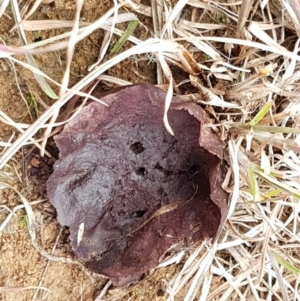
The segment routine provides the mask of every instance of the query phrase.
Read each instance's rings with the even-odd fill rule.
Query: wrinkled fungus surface
[[[134,85],[113,90],[97,97],[108,104],[107,106],[94,102],[85,107],[76,118],[67,124],[64,130],[54,138],[60,151],[60,159],[54,164],[54,171],[47,183],[48,196],[52,204],[56,207],[59,223],[70,227],[71,243],[75,251],[93,271],[108,276],[117,287],[138,280],[143,273],[156,266],[170,247],[184,238],[191,242],[215,237],[225,217],[227,205],[227,196],[221,188],[222,174],[221,170],[222,144],[209,128],[201,125],[207,122],[204,111],[194,103],[173,103],[168,113],[169,122],[175,135],[171,136],[166,130],[163,123],[164,102],[166,94],[158,88],[146,85]]]

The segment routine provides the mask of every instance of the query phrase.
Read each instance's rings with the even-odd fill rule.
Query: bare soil
[[[95,300],[108,280],[101,276],[97,275],[90,277],[77,265],[53,261],[48,259],[33,247],[29,236],[25,211],[19,210],[0,234],[0,295],[0,300],[44,300],[49,301],[62,300]],[[10,167],[17,171],[19,178],[12,179],[9,184],[22,193],[29,201],[46,200],[42,203],[33,206],[36,222],[38,236],[37,241],[43,250],[56,257],[76,259],[68,242],[68,229],[61,227],[56,220],[56,212],[47,200],[45,184],[52,171],[52,166],[59,153],[54,144],[50,142],[47,149],[52,154],[54,158],[40,157],[37,150],[28,146],[18,153],[11,162]],[[6,60],[0,60],[0,109],[16,122],[31,123],[45,110],[45,105],[50,105],[54,102],[44,94],[37,84],[33,74],[29,71]],[[128,289],[110,289],[105,298],[125,300],[166,300],[165,283],[176,271],[179,267],[174,266],[167,269],[160,269],[146,276],[144,280]],[[98,30],[79,44],[76,49],[71,72],[70,86],[87,73],[87,68],[97,60],[100,46],[105,32]],[[149,60],[142,60],[134,58],[127,60],[107,71],[107,74],[135,83],[144,82],[154,84],[156,76],[154,63]],[[49,4],[42,4],[31,18],[35,20],[52,19],[72,20],[74,16],[74,1],[64,0],[56,0]],[[66,56],[65,51],[59,51],[36,56],[35,58],[41,69],[56,81],[60,82],[64,71]],[[82,20],[92,22],[102,15],[109,9],[112,2],[107,0],[102,1],[86,0],[82,12]],[[0,38],[7,44],[16,46],[21,44],[17,31],[10,31],[14,24],[11,11],[6,11],[7,15],[0,18]],[[22,203],[19,196],[10,188],[1,192],[0,197],[0,205],[4,205],[11,210],[16,206]],[[62,33],[63,29],[27,33],[28,42],[32,42]],[[2,141],[7,141],[16,130],[0,122],[0,136]],[[140,24],[134,34],[141,39],[145,39],[151,35]],[[152,20],[139,15],[140,20],[149,26]],[[4,211],[0,213],[0,224],[7,217],[8,211]],[[101,84],[101,90],[111,88],[105,84]],[[127,42],[124,47],[129,48],[131,43]],[[40,286],[38,294],[36,288],[29,288]],[[57,87],[53,87],[54,91],[58,92]],[[37,103],[36,108],[33,99]],[[115,36],[113,43],[117,40]]]

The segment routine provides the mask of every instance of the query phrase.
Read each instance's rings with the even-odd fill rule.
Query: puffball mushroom
[[[153,86],[142,84],[114,89],[104,94],[94,95],[109,106],[93,102],[83,108],[79,114],[65,126],[62,132],[54,138],[60,151],[60,157],[54,166],[54,171],[47,183],[47,191],[50,202],[56,207],[59,224],[69,226],[71,244],[75,252],[85,261],[87,266],[95,272],[108,276],[116,287],[137,281],[142,275],[161,261],[169,248],[183,239],[187,239],[190,243],[208,238],[214,238],[221,226],[227,211],[227,195],[221,188],[223,174],[221,164],[223,146],[215,133],[203,125],[208,122],[204,111],[196,103],[182,103],[175,96],[168,112],[168,119],[175,136],[168,134],[163,122],[164,104],[166,93],[160,89]]]

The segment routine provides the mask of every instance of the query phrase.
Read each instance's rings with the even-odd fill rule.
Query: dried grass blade
[[[283,190],[289,193],[294,197],[298,199],[300,199],[300,192],[292,187],[284,183],[279,181],[273,177],[265,174],[265,173],[258,170],[255,170],[254,173],[260,177],[262,179],[269,183],[275,187]]]
[[[68,90],[67,94],[61,100],[56,102],[35,121],[12,145],[1,155],[0,160],[0,169],[5,166],[5,165],[12,157],[27,141],[29,139],[49,120],[56,110],[61,107],[70,100],[73,95],[77,93],[82,89],[88,84],[108,69],[123,60],[133,55],[138,54],[153,52],[176,52],[177,45],[175,42],[158,40],[159,39],[150,39],[123,52],[109,60],[105,62],[100,66],[92,71],[83,79],[76,84],[73,88]]]
[[[155,0],[151,1],[156,3],[157,16],[158,20],[158,24],[159,34],[161,34],[162,32],[163,25],[164,21],[164,0]],[[161,35],[157,36],[159,37]]]
[[[189,32],[185,30],[179,30],[175,28],[174,27],[174,32],[184,39],[192,44],[196,47],[198,51],[202,51],[214,60],[220,60],[222,59],[219,53],[211,46],[205,41],[203,41],[198,38],[197,38]]]
[[[300,153],[300,146],[296,145],[295,144],[295,140],[283,138],[274,135],[270,135],[269,133],[254,131],[253,134],[254,138],[259,141],[263,143],[268,142],[268,144],[276,147],[280,149],[289,150],[290,150],[296,153]]]
[[[167,113],[169,109],[172,100],[173,92],[173,80],[172,73],[162,53],[162,51],[158,51],[158,56],[160,63],[161,67],[169,81],[169,84],[167,93],[165,101],[164,112],[163,120],[164,122],[165,127],[169,133],[173,136],[174,136],[174,133],[169,123]]]
[[[10,185],[5,183],[1,183],[1,185],[7,188],[12,190],[19,196],[23,203],[24,209],[25,207],[26,214],[28,218],[27,224],[28,226],[28,230],[31,237],[36,238],[35,229],[35,216],[32,209],[31,203],[29,203],[25,197],[16,189]]]
[[[38,42],[22,47],[18,48],[8,47],[3,47],[3,45],[0,45],[0,58],[1,56],[1,48],[8,52],[10,50],[11,54],[18,53],[24,54],[25,53],[31,53],[36,54],[48,52],[53,51],[57,51],[61,49],[64,49],[68,47],[68,41],[59,42],[55,44],[52,44],[53,42],[70,37],[71,33],[72,32],[69,32]],[[137,19],[134,15],[130,13],[126,13],[118,16],[118,22],[126,22]],[[111,23],[110,18],[102,23],[99,20],[98,28],[102,28],[109,31],[111,30]],[[88,26],[84,28],[79,29],[80,38],[77,38],[77,42],[86,37],[85,36],[85,32]],[[131,35],[128,39],[135,44],[140,44],[141,42],[140,40],[132,36]],[[29,30],[33,30],[38,27],[38,21],[37,24],[29,23]],[[120,36],[123,34],[123,31],[119,30],[120,29],[115,28],[114,33]],[[96,63],[90,67],[89,71],[93,69],[95,65],[99,65]],[[47,44],[51,44],[51,45],[41,48],[37,48]],[[25,24],[32,21],[24,21],[24,25]],[[74,25],[74,22],[71,22],[70,25]],[[2,55],[4,57],[8,57],[6,56]]]
[[[281,127],[279,126],[263,126],[255,125],[254,127],[253,125],[253,130],[256,131],[262,132],[275,133],[280,133],[295,134],[299,134],[300,132],[300,128]]]
[[[36,286],[25,286],[23,287],[0,287],[0,293],[13,293],[26,290],[36,289],[40,289],[44,290],[48,292],[52,292],[50,290],[44,287]]]
[[[154,0],[151,0],[151,5],[152,17],[153,25],[154,35],[156,38],[160,37],[162,28],[159,26],[161,25],[159,21],[158,10],[158,1]]]
[[[237,38],[243,38],[243,29],[248,18],[250,12],[253,7],[253,0],[243,0],[242,3],[239,13],[238,17],[237,28]]]
[[[1,110],[0,112],[0,121],[17,129],[20,133],[24,133],[24,129],[28,128],[29,126],[30,125],[18,123],[15,122],[4,113]],[[31,141],[33,145],[34,145],[39,149],[41,150],[42,148],[40,144],[35,140],[32,138],[28,139]],[[50,153],[47,151],[44,153],[49,157],[51,157]]]
[[[276,48],[280,50],[286,51],[286,48],[285,48],[281,46],[275,41],[264,31],[261,28],[258,23],[251,21],[253,22],[250,22],[248,29],[254,36],[268,45],[274,48]]]
[[[33,3],[33,5],[29,12],[27,14],[24,18],[24,20],[28,19],[37,9],[43,1],[44,0],[35,0]]]
[[[261,264],[259,263],[261,262],[256,261],[250,266],[248,270],[238,274],[238,275],[233,278],[231,274],[230,276],[229,272],[227,272],[227,278],[228,278],[232,277],[232,280],[227,282],[227,281],[217,286],[210,294],[207,299],[207,301],[217,300],[222,301],[220,300],[227,301],[229,298],[231,293],[234,288],[231,286],[233,281],[234,281],[235,285],[242,286],[248,284],[248,280],[243,281],[243,279],[245,279],[251,274],[255,272],[255,270],[259,268]],[[222,270],[221,268],[222,276],[223,278],[225,273],[224,268]],[[219,294],[222,294],[223,299],[219,298],[218,297]],[[228,287],[226,292],[225,293],[223,292],[226,288],[227,287]],[[244,298],[240,299],[235,299],[238,300],[244,300]]]
[[[161,0],[157,1],[158,0],[152,0],[151,3],[152,18],[153,22],[153,27],[154,35],[156,38],[160,37],[162,32],[163,16],[163,4]],[[163,71],[160,65],[161,64],[156,64],[157,76],[157,84],[160,85],[164,84],[164,78]],[[158,55],[156,55],[157,60],[158,59]]]
[[[46,276],[50,263],[50,261],[48,260],[44,269],[38,285],[38,287],[35,292],[32,298],[32,301],[37,300],[39,298],[40,288],[42,285]],[[62,233],[63,227],[61,226],[58,234],[57,235],[55,242],[52,248],[51,255],[53,255],[56,249],[58,243],[60,239]],[[46,298],[45,295],[44,298]]]
[[[282,1],[292,20],[294,24],[298,37],[299,39],[300,37],[300,5],[299,0],[288,0],[284,1],[284,0]]]
[[[105,295],[107,292],[107,291],[112,284],[113,283],[109,280],[102,289],[100,293],[96,298],[94,301],[103,301],[103,299],[102,299]]]
[[[1,18],[5,11],[8,5],[10,0],[6,0],[2,1],[0,8],[0,18]]]
[[[239,197],[239,180],[240,168],[238,162],[238,158],[239,150],[238,150],[243,139],[241,137],[235,144],[234,141],[230,140],[228,144],[229,155],[230,165],[233,172],[233,181],[234,183],[233,190],[229,207],[227,217],[228,218],[232,215]]]
[[[188,3],[189,6],[200,8],[206,11],[211,11],[211,12],[216,14],[225,15],[236,23],[238,20],[238,19],[237,15],[232,12],[232,10],[229,10],[225,8],[220,8],[220,4],[219,2],[217,3],[213,1],[209,2],[205,1],[193,0],[189,0]],[[221,3],[224,4],[226,3]]]
[[[269,256],[273,267],[273,269],[276,275],[276,278],[278,282],[280,288],[280,292],[282,293],[283,300],[285,301],[289,301],[290,299],[287,292],[286,287],[284,284],[283,279],[282,273],[281,273],[278,265],[276,260],[275,259],[274,255],[273,257],[273,252],[269,252]]]
[[[151,7],[145,5],[140,2],[135,3],[130,0],[119,0],[119,2],[123,4],[125,6],[129,7],[131,10],[136,12],[137,13],[150,17],[152,17]]]
[[[24,30],[27,31],[48,30],[69,27],[74,27],[74,21],[60,20],[24,20],[22,22]],[[116,23],[128,22],[133,20],[137,20],[137,17],[132,13],[122,13],[117,15]],[[113,23],[113,17],[109,17],[103,24],[99,24],[97,28],[102,28],[108,30],[110,29]],[[57,39],[61,39],[66,38],[70,36],[71,32],[54,37],[53,38]],[[82,27],[91,26],[92,24],[88,22],[79,22],[79,26]],[[39,42],[33,45],[44,45]],[[54,41],[48,39],[49,43]],[[83,27],[80,32],[84,31]]]
[[[181,13],[181,12],[184,7],[188,2],[188,0],[179,0],[176,4],[164,25],[162,29],[161,35],[162,39],[165,33],[171,25],[171,24],[179,13]]]
[[[41,88],[50,98],[54,99],[58,99],[58,97],[46,81],[45,78],[35,73],[34,74],[34,75]],[[20,14],[18,5],[17,0],[11,0],[11,4],[13,13],[15,20],[16,23],[21,23],[22,20]],[[21,24],[18,27],[19,34],[24,45],[27,45],[27,42],[24,30]],[[27,60],[29,64],[38,69],[38,66],[35,61],[32,55],[30,54],[25,54]]]
[[[118,11],[118,5],[116,1],[117,0],[113,0],[114,4],[114,13],[111,26],[111,29],[106,33],[105,38],[102,43],[100,51],[100,54],[96,64],[92,65],[94,66],[99,64],[102,60],[109,46],[110,42],[112,38],[116,23],[117,23]],[[91,70],[90,68],[89,71]]]
[[[75,48],[76,42],[76,38],[78,34],[79,28],[79,24],[80,14],[83,4],[83,0],[76,0],[76,12],[74,20],[74,24],[72,32],[70,37],[69,44],[67,51],[67,59],[66,66],[60,90],[60,99],[62,99],[66,93],[68,88],[70,73],[71,64]],[[45,131],[43,136],[44,140],[43,140],[41,145],[42,147],[40,153],[42,157],[44,156],[44,152],[48,139],[48,137],[53,129],[50,125]],[[57,108],[53,114],[50,120],[50,124],[55,122],[58,116],[60,108]]]
[[[208,253],[206,257],[205,255],[205,260],[199,267],[199,268],[193,277],[188,291],[185,296],[184,301],[191,301],[195,300],[196,295],[199,289],[199,287],[202,283],[201,278],[204,278],[205,273],[207,272],[212,263],[213,259],[213,255]],[[210,250],[211,252],[213,251],[211,250]]]
[[[219,37],[212,37],[208,36],[206,37],[194,37],[196,41],[204,41],[202,40],[210,41],[214,41],[218,42],[229,43],[251,47],[265,51],[273,52],[286,57],[291,58],[295,57],[293,53],[289,51],[285,48],[279,45],[272,40],[277,46],[271,46],[264,44],[247,40],[229,38]],[[300,57],[298,54],[296,57],[296,61],[300,61]],[[268,40],[271,40],[269,36],[265,34],[268,38]],[[264,38],[261,39],[265,42]]]
[[[0,226],[0,233],[2,232],[11,219],[16,213],[18,210],[23,209],[25,208],[24,204],[22,204],[14,207],[6,217],[4,221],[3,220]],[[29,204],[31,205],[34,205],[39,204],[46,201],[47,200],[39,200],[35,201],[33,201]],[[11,187],[6,185],[2,183],[0,183],[0,189],[4,188],[3,187],[7,188],[11,188]]]
[[[224,280],[225,278],[229,285],[230,285],[227,290],[227,291],[223,293],[221,299],[220,297],[219,301],[224,301],[228,300],[230,296],[231,296],[233,291],[235,291],[239,297],[238,300],[247,301],[239,288],[241,286],[242,281],[246,278],[247,274],[249,274],[249,270],[245,271],[245,272],[238,275],[233,279],[231,274],[224,269],[226,268],[224,268],[219,260],[215,259],[215,263],[216,262],[218,267],[221,271],[223,274]]]
[[[206,301],[208,297],[209,292],[212,286],[213,274],[211,273],[208,274],[210,275],[204,275],[204,279],[201,292],[201,297],[200,295],[199,301]]]
[[[228,25],[224,24],[219,24],[203,23],[193,22],[185,20],[180,20],[180,24],[177,25],[187,30],[192,30],[196,28],[208,30],[214,30],[230,28]]]
[[[284,74],[282,77],[282,79],[283,81],[287,79],[293,77],[291,76],[295,75],[296,61],[296,54],[297,56],[300,41],[299,37],[297,41],[295,44],[294,51],[293,50],[294,56],[291,60],[291,61]]]
[[[180,61],[185,68],[189,74],[194,75],[198,75],[201,71],[201,69],[198,64],[194,59],[190,53],[183,47],[179,46],[178,50],[177,55]]]
[[[52,20],[23,20],[22,23],[23,27],[25,31],[50,30],[65,28],[69,28],[74,26],[74,21],[60,20],[54,20],[50,19]],[[90,25],[90,23],[86,22],[80,22],[78,26],[82,27]],[[13,29],[18,26],[19,25],[14,25]]]
[[[56,37],[49,38],[49,39],[32,44],[22,47],[17,48],[11,47],[3,47],[3,45],[0,45],[2,49],[11,49],[12,54],[14,53],[18,53],[22,54],[29,53],[37,54],[52,51],[56,51],[62,49],[67,48],[68,44],[68,41],[55,44],[39,50],[33,51],[29,51],[26,49],[32,49],[48,43],[51,43],[58,40],[70,37],[71,32],[67,32],[69,33],[62,34]],[[97,20],[91,24],[88,25],[78,31],[78,35],[76,41],[76,43],[80,41],[85,38],[98,28],[102,28],[106,30],[111,30],[112,18],[109,18],[112,13],[114,12],[114,8],[109,10]],[[132,14],[122,14],[122,17],[118,19],[120,23],[132,20]],[[131,38],[135,44],[137,39]],[[119,31],[115,29],[117,34],[121,35]],[[25,24],[31,21],[24,21]],[[122,5],[118,4],[119,9]],[[0,53],[1,55],[1,50]]]
[[[199,265],[199,260],[196,259],[199,254],[203,249],[205,245],[203,241],[202,244],[196,248],[193,252],[188,258],[178,275],[175,276],[175,277],[168,286],[167,291],[169,294],[169,296],[167,300],[168,301],[174,300],[174,298],[179,291],[188,283],[188,281],[197,270],[197,268]]]
[[[216,95],[208,89],[204,87],[198,77],[192,76],[191,74],[190,78],[191,82],[192,85],[200,90],[205,97],[205,101],[200,101],[203,103],[208,104],[212,106],[215,106],[225,108],[238,108],[239,106],[235,104],[227,102],[222,99],[218,96]],[[199,100],[196,102],[200,102]]]

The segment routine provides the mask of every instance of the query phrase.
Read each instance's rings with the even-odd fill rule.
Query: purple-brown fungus
[[[138,280],[148,270],[156,266],[170,247],[184,238],[191,242],[215,237],[224,220],[227,210],[227,196],[221,187],[223,176],[221,162],[223,151],[223,145],[209,127],[205,126],[207,119],[204,111],[195,103],[179,103],[176,97],[168,113],[168,119],[175,136],[170,135],[165,128],[163,122],[164,102],[166,93],[160,89],[149,85],[134,85],[112,90],[105,94],[95,95],[109,106],[94,102],[83,108],[79,115],[67,124],[62,132],[54,138],[60,151],[60,159],[54,164],[54,171],[47,183],[47,189],[50,202],[56,207],[59,221],[62,225],[69,226],[71,243],[74,250],[88,265],[95,272],[105,275],[111,279],[114,285],[119,286]]]

